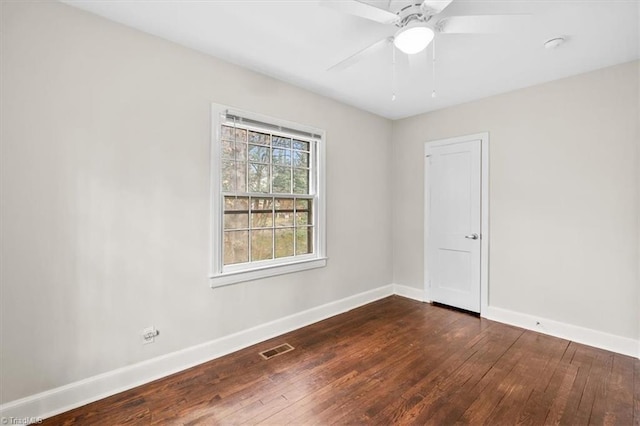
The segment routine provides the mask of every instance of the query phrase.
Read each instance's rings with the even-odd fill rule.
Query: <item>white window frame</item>
[[[324,130],[288,121],[213,103],[211,109],[211,218],[210,283],[211,287],[219,287],[241,282],[301,271],[326,266],[326,216],[325,193],[325,163],[326,151]],[[313,237],[314,250],[312,254],[229,265],[223,265],[223,246],[224,242],[223,225],[223,207],[221,141],[221,127],[227,114],[279,128],[277,133],[286,135],[288,129],[320,136],[315,143],[315,150],[310,159],[310,182],[313,199],[312,207],[315,223]]]

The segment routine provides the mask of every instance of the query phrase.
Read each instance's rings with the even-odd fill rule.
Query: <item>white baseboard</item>
[[[425,293],[423,289],[419,289],[414,287],[404,286],[406,285],[393,284],[394,294],[408,298],[423,302],[427,301]]]
[[[263,341],[350,310],[394,294],[394,285],[391,284],[323,305],[227,336],[102,374],[4,404],[0,406],[0,419],[46,418],[95,401],[172,374],[225,355]]]
[[[565,323],[496,307],[489,306],[482,315],[485,318],[564,339],[622,354],[638,358],[640,358],[640,342],[637,340]]]
[[[4,404],[0,406],[0,419],[46,418],[115,394],[217,358],[271,338],[339,314],[394,294],[420,301],[426,301],[426,294],[422,289],[396,284],[391,284],[317,307],[221,338],[92,377]],[[622,337],[546,319],[536,317],[490,306],[483,313],[483,317],[497,321],[635,357],[640,355],[640,341]]]

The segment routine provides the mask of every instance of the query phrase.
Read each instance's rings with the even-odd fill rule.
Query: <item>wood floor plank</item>
[[[592,349],[594,356],[581,394],[580,399],[576,412],[573,417],[573,421],[579,424],[590,424],[591,417],[596,418],[598,413],[594,413],[594,408],[598,409],[603,407],[593,407],[596,402],[599,390],[603,387],[603,382],[607,380],[610,372],[610,366],[613,353]]]
[[[402,372],[401,381],[397,386],[391,387],[392,391],[384,398],[367,410],[362,421],[370,421],[377,418],[390,422],[398,421],[403,415],[409,416],[414,406],[424,397],[421,393],[424,387],[430,387],[448,375],[447,371],[456,370],[450,366],[457,364],[468,357],[467,351],[479,345],[486,344],[487,336],[481,333],[477,335],[478,325],[466,322],[466,332],[450,330],[440,335],[427,336],[424,341],[415,345],[423,351],[419,357],[415,357],[407,369]],[[444,349],[438,342],[449,341]],[[479,324],[486,331],[488,324]]]
[[[365,343],[366,347],[376,347],[377,357],[366,356],[361,359],[367,361],[364,363],[359,361],[356,365],[358,369],[366,368],[362,371],[364,380],[377,372],[382,368],[389,369],[389,363],[397,360],[402,357],[398,352],[410,353],[415,353],[416,344],[412,343],[401,345],[394,342],[387,344],[386,339],[378,342],[370,341]],[[308,403],[304,408],[296,407],[286,410],[274,417],[268,420],[272,423],[278,423],[284,418],[290,418],[295,419],[305,416],[305,410],[314,415],[327,411],[332,406],[341,403],[348,398],[353,391],[351,388],[344,388],[345,396],[334,390],[331,400],[322,400],[318,401],[315,397],[308,399],[312,400],[310,409]],[[468,316],[448,316],[446,320],[439,326],[433,327],[430,334],[431,336],[436,335],[440,338],[446,340],[448,335],[453,336],[454,333],[461,333],[460,327],[454,325],[460,322],[466,322],[470,324]],[[410,341],[411,338],[423,339],[424,337],[409,328],[409,332],[405,342]],[[430,353],[428,345],[417,345],[427,353]],[[395,350],[391,353],[379,349],[392,347]],[[451,324],[451,319],[457,320]],[[474,334],[470,330],[470,335]],[[424,361],[424,356],[420,358]]]
[[[439,363],[435,362],[424,363],[426,356],[416,358],[414,350],[411,350],[393,364],[391,368],[380,369],[371,377],[372,381],[367,384],[369,385],[375,381],[381,387],[385,389],[403,389],[414,383],[424,380],[425,376]],[[343,414],[330,420],[334,423],[371,423],[382,418],[379,414],[380,410],[390,405],[392,400],[402,396],[391,392],[386,397],[377,392],[371,392],[368,386],[363,389],[357,390],[356,398],[346,400],[339,408]],[[358,410],[359,405],[369,407],[363,414]],[[475,346],[480,343],[471,338],[467,344]],[[419,347],[428,348],[427,342]],[[446,332],[440,336],[446,338]],[[425,366],[429,369],[420,368]],[[462,336],[458,332],[458,337]],[[474,336],[470,333],[469,337]]]
[[[632,358],[615,354],[613,359],[613,363],[611,372],[604,396],[605,401],[604,412],[602,419],[602,423],[606,425],[621,424],[633,424],[633,406],[634,402],[633,389],[634,364]]]
[[[323,386],[345,373],[350,373],[352,369],[360,373],[364,366],[371,364],[383,364],[388,356],[382,349],[386,346],[402,345],[402,341],[408,338],[418,330],[405,324],[401,320],[396,323],[388,322],[383,326],[378,326],[375,333],[369,334],[359,341],[351,336],[343,336],[342,341],[348,340],[350,345],[326,345],[324,352],[328,351],[337,354],[332,360],[322,363],[310,362],[314,364],[306,363],[305,369],[295,370],[289,369],[286,375],[279,375],[271,377],[274,383],[269,390],[273,393],[281,393],[288,401],[296,401],[306,394],[311,394],[313,390]],[[302,383],[301,387],[291,389],[291,384]],[[283,358],[285,367],[296,360],[289,361]],[[368,359],[367,364],[362,363],[362,359]],[[376,345],[377,340],[385,344]],[[314,365],[313,369],[308,367]]]
[[[513,391],[512,386],[504,382],[506,377],[521,363],[526,362],[526,348],[533,344],[533,336],[521,330],[517,339],[509,345],[505,352],[495,363],[491,368],[476,385],[472,390],[476,397],[458,418],[455,422],[464,424],[475,423],[484,423],[503,399]]]
[[[634,396],[633,413],[633,424],[636,426],[640,426],[640,362],[634,362],[634,373],[633,392]]]
[[[520,363],[505,377],[504,382],[510,386],[510,394],[508,399],[503,399],[496,407],[486,421],[491,424],[495,424],[499,419],[508,418],[518,419],[519,422],[526,422],[534,413],[523,411],[527,406],[527,402],[534,400],[538,392],[546,388],[553,372],[565,353],[566,345],[560,340],[550,336],[541,335],[528,330],[525,334],[533,336],[533,346],[527,349],[526,362]]]
[[[606,411],[606,399],[608,395],[607,390],[612,372],[615,354],[609,353],[605,353],[602,357],[598,357],[596,367],[592,369],[589,380],[591,391],[592,399],[588,422],[590,424],[603,424]]]
[[[566,424],[571,421],[575,421],[578,417],[579,413],[579,407],[586,388],[588,378],[590,374],[592,365],[597,352],[583,345],[571,342],[577,347],[574,355],[570,361],[570,364],[574,365],[577,369],[576,375],[568,392],[567,400],[562,412],[560,419],[554,419],[554,424]],[[580,417],[584,418],[584,414]]]
[[[434,420],[438,421],[442,424],[451,424],[460,419],[476,400],[482,400],[483,395],[489,395],[494,394],[494,402],[501,393],[496,388],[496,383],[504,383],[504,379],[512,370],[512,369],[507,372],[492,368],[498,362],[509,362],[504,357],[507,350],[503,347],[503,351],[498,358],[492,357],[485,358],[491,363],[480,369],[486,371],[482,376],[469,382],[457,392],[453,394],[453,399],[457,402],[454,404],[449,404],[449,409],[441,408],[440,412],[446,412],[446,417],[433,417]],[[523,409],[523,411],[518,422],[524,424],[530,423],[537,424],[541,424],[541,422],[536,423],[531,419],[533,408],[527,408],[527,404],[531,404],[531,400],[528,400]],[[550,379],[553,370],[552,366],[547,366],[536,380],[541,384],[547,383]],[[558,345],[556,351],[560,351],[568,346],[568,342],[551,338],[554,345]],[[492,404],[485,404],[484,415],[475,414],[476,419],[488,417]],[[470,417],[473,410],[466,414]],[[497,401],[494,406],[499,405]]]
[[[594,370],[590,378],[593,389],[593,401],[590,416],[588,420],[589,424],[604,424],[607,413],[607,400],[611,398],[611,388],[613,371],[615,358],[615,354],[607,354],[599,360],[599,364],[600,370],[597,374]]]
[[[550,407],[549,408],[544,421],[545,425],[559,425],[569,400],[569,396],[574,385],[579,369],[576,365],[569,363],[574,356],[577,349],[575,345],[569,344],[567,352],[565,354],[565,361],[557,371],[548,387],[545,391],[545,397]]]
[[[411,328],[405,327],[400,333],[399,328],[402,324],[402,318],[388,314],[382,323],[371,322],[371,332],[357,323],[348,323],[344,325],[346,331],[339,340],[328,336],[324,343],[322,351],[318,351],[315,345],[309,345],[291,335],[285,335],[279,340],[288,341],[297,349],[282,357],[278,357],[266,362],[262,360],[262,367],[256,372],[246,372],[250,376],[256,374],[261,377],[232,393],[226,395],[216,407],[214,416],[217,421],[225,421],[229,416],[244,417],[251,413],[244,413],[247,409],[246,405],[259,408],[264,402],[264,394],[279,395],[290,401],[300,399],[290,394],[295,391],[297,383],[303,382],[305,392],[310,392],[312,388],[320,386],[328,379],[327,374],[338,375],[342,374],[342,367],[348,369],[351,362],[356,363],[358,359],[381,350],[371,345],[364,348],[362,343],[377,338],[383,338],[391,344],[404,333],[414,332]],[[296,364],[299,368],[290,368]],[[405,315],[407,310],[399,313]],[[327,323],[331,328],[331,321]],[[275,400],[280,404],[281,400]]]
[[[362,326],[361,321],[348,321],[343,324],[346,331],[341,339],[335,337],[331,331],[335,326],[334,321],[326,321],[327,331],[320,341],[323,349],[321,351],[313,332],[307,333],[303,336],[285,335],[278,339],[267,342],[249,352],[249,356],[260,361],[254,367],[243,372],[244,380],[237,380],[233,387],[224,395],[222,400],[216,408],[216,418],[221,420],[239,410],[244,408],[244,405],[260,400],[267,391],[271,394],[280,392],[284,393],[284,388],[292,390],[292,383],[300,381],[308,382],[308,378],[322,381],[322,372],[334,372],[342,365],[346,365],[336,356],[336,348],[343,350],[342,356],[355,356],[362,355],[360,348],[355,342],[368,339],[376,333],[387,333],[394,328],[394,317],[396,320],[404,313],[398,312],[393,315],[389,313],[385,323],[372,319],[374,333]],[[267,362],[256,356],[259,351],[270,347],[282,341],[288,341],[297,349],[283,357],[277,357]],[[292,364],[299,368],[291,368]]]
[[[315,424],[498,424],[597,424],[640,425],[640,361],[635,359],[491,321],[453,310],[393,296],[283,335],[173,375],[47,419],[42,423],[49,425],[106,425]],[[257,353],[287,342],[295,350],[268,360],[261,358]]]
[[[469,386],[474,373],[483,375],[485,371],[478,371],[483,357],[488,352],[498,358],[501,352],[499,346],[494,344],[489,338],[484,338],[476,343],[456,352],[455,356],[449,357],[433,370],[426,380],[421,380],[411,391],[412,395],[406,399],[411,402],[412,408],[405,407],[393,416],[394,421],[400,422],[425,423],[429,421],[440,423],[439,415],[446,416],[447,409],[440,411],[443,407],[451,407],[461,401],[450,398],[460,389]],[[422,397],[419,402],[415,403],[417,396]]]
[[[524,405],[517,423],[523,425],[539,425],[544,423],[561,383],[561,379],[566,373],[566,368],[564,363],[567,359],[570,342],[565,340],[548,337],[551,343],[556,345],[562,352],[559,358],[555,358],[555,362],[551,362],[544,368],[542,373],[537,381],[537,387],[533,389],[529,398]]]

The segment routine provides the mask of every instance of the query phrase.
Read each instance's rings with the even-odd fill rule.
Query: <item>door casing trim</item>
[[[480,315],[484,317],[488,310],[489,302],[489,132],[480,133],[424,142],[424,151],[423,177],[424,181],[424,220],[423,227],[424,231],[423,252],[424,280],[423,284],[425,297],[425,302],[431,302],[429,273],[427,259],[427,245],[429,230],[428,226],[430,206],[430,196],[426,170],[427,157],[431,148],[478,140],[481,140],[481,216],[480,283]]]

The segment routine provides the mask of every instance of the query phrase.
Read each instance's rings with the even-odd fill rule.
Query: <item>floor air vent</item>
[[[285,353],[294,350],[294,347],[293,347],[287,343],[286,343],[259,353],[265,359],[269,359],[274,357]]]

